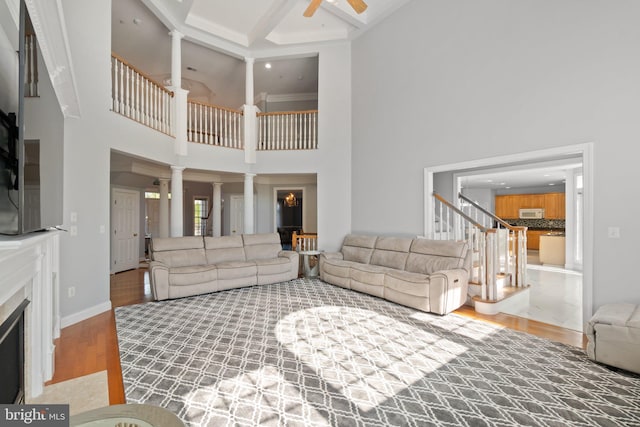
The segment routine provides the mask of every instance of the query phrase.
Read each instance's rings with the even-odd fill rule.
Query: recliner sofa
[[[427,312],[446,314],[460,307],[466,302],[469,274],[471,266],[471,255],[466,242],[360,235],[346,235],[340,252],[322,253],[319,258],[320,277],[323,281],[346,288],[366,293]]]
[[[283,251],[279,236],[276,232],[267,234],[246,234],[234,236],[210,237],[191,237],[157,238],[152,239],[150,250],[151,260],[149,267],[151,288],[154,300],[161,300],[185,297],[229,289],[257,285],[275,283],[294,279],[298,277],[299,256],[295,251]]]

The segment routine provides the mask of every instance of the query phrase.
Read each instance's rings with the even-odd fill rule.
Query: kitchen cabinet
[[[540,235],[546,234],[550,232],[550,230],[527,230],[527,249],[535,250],[539,250],[540,242]]]
[[[497,216],[503,219],[519,219],[519,209],[540,208],[545,209],[545,219],[565,219],[565,193],[547,193],[545,194],[523,194],[501,195],[495,197],[495,212]]]
[[[495,196],[495,212],[498,217],[505,219],[513,219],[518,218],[519,213],[518,200],[516,195],[504,195],[500,196]]]
[[[565,193],[548,193],[544,195],[545,219],[565,219]]]

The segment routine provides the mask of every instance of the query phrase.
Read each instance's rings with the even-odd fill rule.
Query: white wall
[[[572,0],[554,1],[522,0],[462,0],[456,1],[422,0],[410,2],[385,21],[353,42],[353,230],[381,233],[421,234],[423,226],[423,169],[428,167],[594,141],[594,192],[594,307],[613,301],[640,302],[640,293],[634,284],[637,244],[640,236],[634,209],[610,209],[635,194],[640,175],[636,157],[625,154],[640,140],[640,129],[636,116],[640,108],[640,56],[635,53],[640,45],[640,29],[636,19],[640,12],[639,1]],[[621,239],[607,239],[607,226],[621,227]]]
[[[346,232],[350,232],[351,204],[351,116],[350,47],[348,43],[330,45],[319,50],[319,150],[298,153],[258,153],[258,163],[251,165],[244,164],[244,153],[239,150],[229,150],[189,143],[189,156],[178,160],[174,153],[173,139],[158,133],[110,111],[110,1],[62,0],[81,109],[81,118],[65,119],[64,130],[64,226],[68,228],[70,212],[77,212],[78,236],[64,235],[61,241],[61,312],[64,326],[109,308],[109,271],[110,153],[113,149],[166,164],[180,164],[192,169],[263,174],[296,173],[317,173],[318,230],[321,247],[327,250],[338,249]],[[234,186],[225,184],[223,190],[226,206]],[[69,299],[67,289],[70,285],[76,288],[76,296]],[[265,227],[262,219],[257,219],[258,229]]]

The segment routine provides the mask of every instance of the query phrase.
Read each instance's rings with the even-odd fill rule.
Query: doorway
[[[283,249],[290,250],[292,246],[292,236],[294,232],[299,234],[303,232],[304,205],[304,188],[300,187],[295,188],[291,187],[283,188],[274,188],[275,207],[274,218],[274,226],[279,235]]]
[[[499,168],[510,166],[526,169],[527,164],[537,163],[569,157],[577,157],[581,160],[582,168],[580,179],[582,187],[580,191],[575,193],[575,198],[567,193],[567,203],[576,204],[574,225],[570,228],[574,229],[580,225],[584,232],[580,237],[573,234],[572,238],[579,239],[579,244],[582,249],[581,253],[576,253],[574,258],[580,261],[583,266],[582,277],[582,287],[580,297],[580,308],[574,308],[580,312],[580,330],[586,330],[586,322],[593,313],[593,266],[593,165],[593,143],[587,143],[512,155],[499,156],[493,158],[425,168],[425,220],[424,227],[425,235],[430,235],[433,227],[435,214],[432,194],[434,190],[434,174],[444,172],[455,174],[465,170]],[[455,200],[457,185],[450,180],[450,194],[444,194],[447,199]],[[569,191],[569,183],[567,183],[567,191]]]
[[[112,221],[111,240],[111,271],[114,273],[137,268],[140,260],[140,194],[138,191],[114,188],[112,191],[111,214]]]

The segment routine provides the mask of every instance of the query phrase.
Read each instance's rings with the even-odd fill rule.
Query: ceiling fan
[[[367,9],[367,4],[362,0],[347,0],[356,13],[360,14]],[[303,16],[307,17],[311,17],[316,11],[321,4],[322,0],[311,0],[309,5],[303,14]]]

